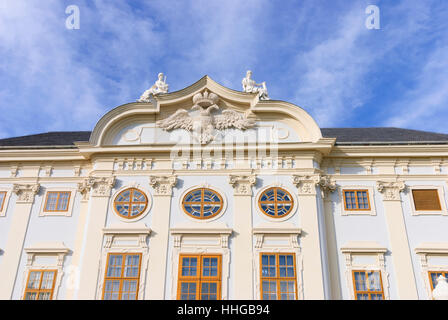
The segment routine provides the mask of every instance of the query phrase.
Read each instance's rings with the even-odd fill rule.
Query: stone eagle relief
[[[175,129],[184,129],[192,133],[195,139],[202,144],[206,144],[215,138],[213,132],[215,129],[220,130],[230,128],[234,128],[242,130],[248,129],[254,127],[255,121],[246,117],[245,115],[232,110],[226,110],[222,111],[222,114],[213,116],[211,113],[212,110],[219,110],[217,103],[219,98],[216,94],[209,92],[206,90],[202,93],[198,93],[193,96],[193,105],[190,111],[198,110],[200,111],[199,115],[192,117],[186,109],[178,109],[174,114],[167,118],[156,122],[157,126],[167,131]]]

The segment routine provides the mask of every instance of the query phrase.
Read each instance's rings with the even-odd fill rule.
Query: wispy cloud
[[[381,12],[381,30],[365,29],[365,8],[369,1],[285,1],[280,5],[266,0],[230,1],[157,1],[49,0],[43,1],[5,0],[0,3],[0,110],[3,120],[0,126],[0,137],[4,137],[56,130],[91,130],[100,116],[115,106],[135,100],[155,79],[158,72],[166,73],[172,91],[183,88],[207,74],[224,85],[239,90],[246,69],[252,69],[257,82],[266,81],[271,98],[290,101],[303,107],[314,116],[320,126],[364,126],[389,125],[443,131],[448,118],[446,90],[448,86],[446,34],[448,5],[440,1],[417,1],[377,2]],[[81,15],[81,30],[65,29],[65,7],[71,4],[79,5]]]

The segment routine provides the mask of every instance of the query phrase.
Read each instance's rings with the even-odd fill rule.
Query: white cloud
[[[403,97],[393,105],[391,109],[394,110],[394,115],[385,121],[385,125],[390,126],[415,128],[433,131],[446,132],[446,124],[448,120],[448,55],[448,46],[444,45],[436,49],[429,57],[420,72],[417,78],[416,85],[411,89],[409,89]]]

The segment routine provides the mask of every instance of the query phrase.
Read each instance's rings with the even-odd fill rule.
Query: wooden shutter
[[[437,189],[413,189],[412,192],[415,206],[415,210],[420,211],[440,211],[441,207],[440,203]]]

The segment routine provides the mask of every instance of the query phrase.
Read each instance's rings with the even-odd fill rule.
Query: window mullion
[[[126,254],[122,254],[122,266],[120,275],[119,286],[119,300],[122,300],[122,291],[124,275],[125,263],[126,258]]]

